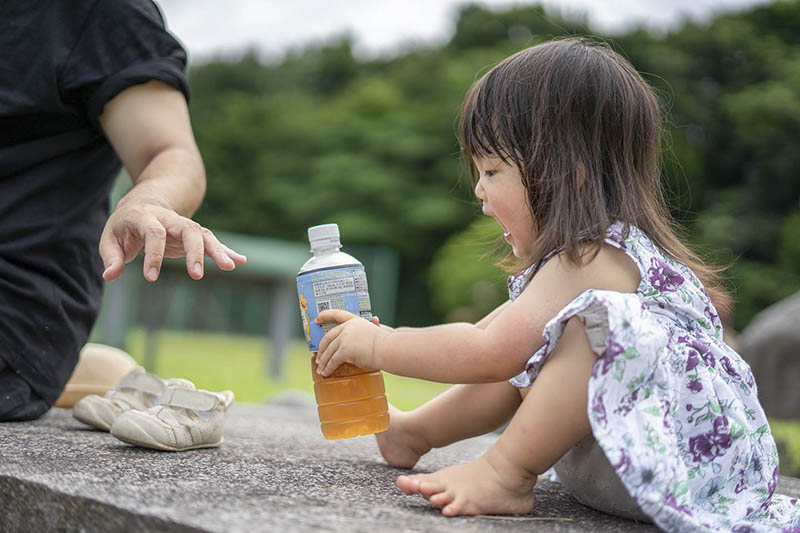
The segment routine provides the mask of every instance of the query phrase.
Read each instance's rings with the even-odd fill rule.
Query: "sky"
[[[367,56],[396,54],[410,44],[432,44],[445,41],[452,34],[456,11],[465,0],[156,0],[165,16],[168,27],[182,42],[189,52],[191,62],[215,55],[236,55],[249,48],[254,48],[265,57],[278,57],[290,48],[328,40],[344,34],[353,35],[356,53]],[[622,32],[634,25],[643,25],[656,30],[667,30],[688,17],[699,21],[708,20],[715,12],[739,9],[763,3],[769,0],[542,0],[538,2],[549,12],[585,14],[592,28],[603,33]],[[510,6],[535,3],[503,0],[483,0],[480,4],[498,9]]]

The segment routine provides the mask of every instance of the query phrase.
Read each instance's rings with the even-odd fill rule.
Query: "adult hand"
[[[144,278],[151,282],[156,281],[164,258],[186,257],[186,268],[190,277],[197,280],[203,277],[203,256],[208,255],[220,269],[228,271],[246,263],[246,258],[219,242],[210,230],[168,208],[134,202],[120,203],[107,222],[100,240],[99,250],[105,267],[103,277],[107,282],[116,279],[123,273],[124,265],[132,261],[143,249],[145,254],[143,268]]]
[[[199,206],[205,191],[205,170],[194,140],[185,99],[181,92],[161,82],[153,81],[125,89],[106,104],[99,120],[102,129],[131,176],[135,186],[119,201],[104,229],[99,246],[105,269],[103,277],[108,281],[118,278],[127,264],[144,249],[144,277],[151,282],[158,278],[163,258],[186,257],[186,268],[191,278],[200,279],[203,275],[203,256],[208,255],[222,270],[230,270],[246,262],[246,258],[221,244],[212,233],[189,218]]]
[[[316,358],[317,372],[321,375],[326,377],[343,363],[349,363],[364,368],[379,368],[375,356],[375,345],[378,339],[390,334],[392,329],[386,326],[378,326],[377,321],[368,321],[346,311],[338,309],[322,311],[315,319],[315,323],[339,322],[321,339]]]

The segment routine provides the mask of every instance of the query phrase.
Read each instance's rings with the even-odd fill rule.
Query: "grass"
[[[162,331],[159,335],[159,341],[154,372],[164,378],[179,377],[189,379],[199,388],[213,391],[232,390],[235,394],[237,402],[259,403],[268,401],[278,393],[288,390],[298,390],[313,396],[313,385],[310,362],[310,353],[303,341],[295,341],[290,344],[284,363],[282,379],[276,380],[268,378],[270,360],[268,356],[267,341],[262,337],[258,337],[190,332],[178,332]],[[444,390],[449,386],[383,373],[388,401],[403,410],[415,408]],[[142,330],[134,330],[127,337],[127,351],[141,364],[144,358],[145,335]]]
[[[780,458],[780,473],[787,476],[800,477],[800,420],[770,420],[770,427],[778,447]]]
[[[159,347],[154,372],[163,377],[181,377],[191,380],[200,388],[213,391],[234,390],[237,402],[259,403],[268,401],[277,394],[289,390],[298,390],[313,396],[313,385],[310,366],[310,355],[304,342],[295,340],[289,347],[281,380],[272,380],[268,376],[267,344],[263,337],[253,337],[191,332],[174,332],[164,331],[159,334]],[[449,386],[384,373],[387,398],[393,404],[403,410],[413,409],[445,390]],[[770,425],[779,447],[782,474],[800,477],[800,421],[788,420],[771,420]],[[143,330],[134,330],[128,337],[128,351],[139,363],[143,362],[145,337]]]

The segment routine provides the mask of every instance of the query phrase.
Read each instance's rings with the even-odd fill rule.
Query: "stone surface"
[[[106,433],[94,431],[74,420],[68,410],[54,409],[35,422],[0,424],[0,531],[134,531],[151,530],[190,531],[471,531],[485,533],[498,531],[658,531],[655,527],[596,512],[577,503],[557,484],[541,479],[535,488],[537,508],[527,516],[444,518],[421,498],[402,495],[393,483],[401,470],[384,465],[372,437],[330,442],[322,438],[313,406],[292,395],[276,405],[233,405],[226,426],[226,441],[220,448],[179,453],[158,452],[125,445]],[[479,456],[494,440],[489,436],[472,439],[430,453],[420,461],[417,471],[428,471]],[[779,491],[800,496],[800,480],[782,478]]]
[[[767,415],[772,418],[793,419],[800,419],[800,387],[797,382],[800,372],[800,291],[794,295],[766,309],[757,315],[738,337],[738,351],[751,367],[758,387],[760,401]]]

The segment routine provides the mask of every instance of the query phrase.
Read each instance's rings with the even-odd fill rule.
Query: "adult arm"
[[[193,134],[185,98],[180,91],[158,80],[126,88],[107,103],[99,119],[102,129],[132,178],[134,186],[118,203],[105,226],[99,246],[105,269],[103,276],[108,282],[122,275],[125,264],[133,260],[140,251],[145,251],[143,272],[145,279],[152,282],[158,278],[163,258],[186,257],[187,272],[195,280],[203,277],[203,258],[206,254],[223,270],[231,270],[246,262],[246,258],[221,244],[211,232],[190,219],[200,204],[205,193],[205,171]]]

